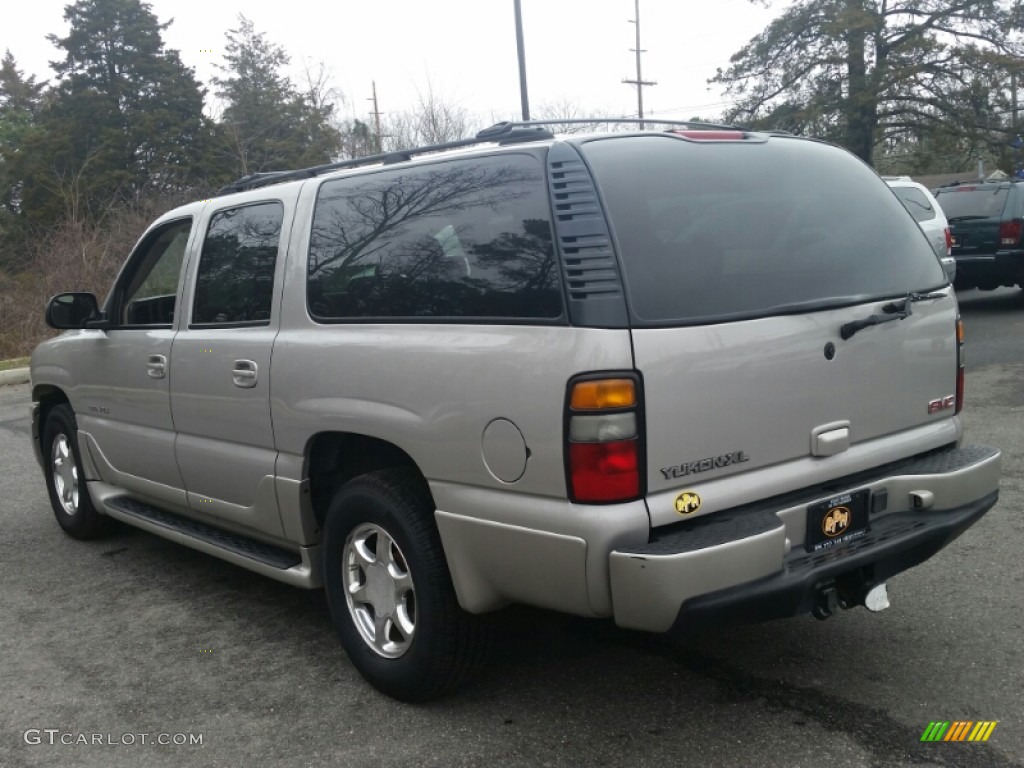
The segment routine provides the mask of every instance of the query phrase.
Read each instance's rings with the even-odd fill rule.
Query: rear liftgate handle
[[[811,437],[811,455],[821,457],[832,456],[847,451],[850,446],[850,421],[842,421],[819,426],[812,430]]]

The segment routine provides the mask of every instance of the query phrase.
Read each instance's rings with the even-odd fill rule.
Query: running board
[[[109,516],[162,537],[219,558],[282,582],[305,588],[316,588],[322,585],[319,572],[319,547],[302,547],[298,553],[213,526],[115,493],[108,496],[94,486],[103,484],[90,483],[90,491]]]

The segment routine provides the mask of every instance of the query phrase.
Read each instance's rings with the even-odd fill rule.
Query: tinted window
[[[967,217],[1000,218],[1009,193],[1009,188],[994,186],[988,187],[962,186],[936,190],[935,195],[948,220],[953,221]]]
[[[192,322],[196,324],[212,324],[270,322],[274,272],[278,250],[283,212],[283,204],[274,202],[236,208],[218,212],[211,218],[199,262]]]
[[[583,152],[590,161],[606,205],[620,252],[631,313],[637,324],[689,323],[760,316],[857,303],[872,298],[940,287],[946,282],[938,261],[916,224],[873,171],[844,150],[811,141],[781,138],[759,141],[699,143],[657,136],[607,139],[583,144]]]
[[[936,218],[936,213],[933,206],[926,195],[919,189],[912,187],[892,187],[893,191],[912,215],[919,222],[926,221]]]
[[[552,245],[551,225],[543,169],[537,160],[524,154],[498,157],[466,159],[325,182],[320,189],[314,213],[308,268],[308,301],[311,314],[318,319],[447,317],[452,318],[556,318],[562,314],[562,301]]]
[[[132,258],[134,271],[125,288],[121,319],[123,324],[132,326],[147,325],[169,326],[173,323],[180,272],[193,220],[189,218],[169,223],[150,233]]]

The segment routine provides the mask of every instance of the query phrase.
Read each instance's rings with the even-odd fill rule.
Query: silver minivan
[[[885,581],[930,557],[983,516],[997,501],[1001,453],[986,446],[962,445],[963,335],[953,288],[913,220],[872,170],[846,151],[817,141],[720,127],[669,125],[667,130],[553,136],[538,125],[500,124],[469,140],[296,171],[246,177],[216,197],[167,212],[144,233],[102,305],[90,294],[60,294],[49,303],[48,322],[68,332],[37,347],[32,358],[34,440],[58,523],[73,537],[96,537],[117,519],[299,587],[323,589],[349,659],[375,687],[402,700],[422,700],[450,691],[484,659],[496,609],[519,602],[654,632],[689,632],[715,624],[887,605]]]

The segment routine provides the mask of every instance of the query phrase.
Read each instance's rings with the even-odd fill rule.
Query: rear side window
[[[275,266],[278,252],[284,206],[278,202],[269,202],[229,209],[215,213],[210,220],[198,267],[192,325],[265,324],[270,321]]]
[[[893,191],[900,200],[918,223],[936,218],[936,211],[926,195],[919,189],[912,187],[892,187]]]
[[[613,138],[585,143],[582,150],[593,171],[612,224],[625,279],[630,314],[635,325],[685,325],[807,311],[941,287],[946,281],[937,259],[916,224],[873,171],[849,153],[826,144],[784,137],[734,142],[690,142],[667,136]]]
[[[308,304],[311,315],[318,320],[448,318],[558,319],[563,314],[559,277],[553,252],[551,224],[543,167],[536,158],[519,154],[451,161],[324,182],[319,192],[314,212],[308,266]]]
[[[1005,187],[960,186],[936,190],[935,195],[949,221],[1001,217],[1009,194],[1009,189]]]

